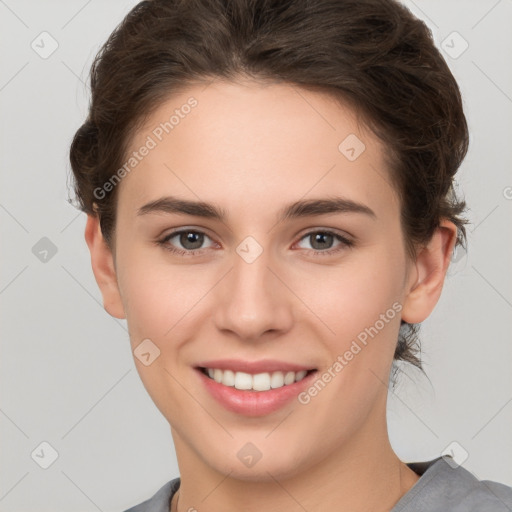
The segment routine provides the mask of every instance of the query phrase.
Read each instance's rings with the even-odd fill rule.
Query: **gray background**
[[[71,138],[86,116],[88,96],[86,79],[93,56],[116,25],[136,2],[125,0],[60,1],[0,0],[0,37],[2,65],[0,69],[1,147],[0,210],[2,253],[0,276],[1,338],[1,393],[0,424],[2,456],[0,488],[0,511],[120,511],[151,496],[162,484],[179,475],[168,425],[150,399],[138,377],[130,351],[126,323],[112,318],[102,309],[101,296],[94,279],[84,238],[85,216],[68,204],[68,149]],[[389,427],[392,444],[400,457],[407,461],[431,460],[451,445],[465,467],[481,479],[490,479],[512,485],[512,286],[511,255],[512,161],[512,0],[405,1],[414,14],[426,21],[443,53],[461,87],[471,134],[471,149],[458,175],[459,192],[470,203],[469,252],[455,256],[440,302],[422,328],[423,358],[430,381],[408,368],[389,398]],[[40,52],[51,50],[52,38],[39,35],[46,30],[59,45],[52,55],[42,58]],[[51,448],[39,445],[45,440],[59,455],[46,470],[40,466],[51,462]],[[464,42],[453,33],[457,31],[470,46],[460,55]]]

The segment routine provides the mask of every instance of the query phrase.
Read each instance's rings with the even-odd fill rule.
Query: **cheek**
[[[375,246],[333,266],[311,266],[309,273],[303,272],[294,278],[294,291],[325,326],[338,342],[356,337],[362,330],[372,325],[396,303],[400,304],[403,278],[401,273],[403,263],[399,259],[395,251],[383,246]],[[396,305],[387,316],[399,324],[399,316],[395,311],[402,308]]]
[[[175,325],[191,310],[204,294],[204,282],[202,286],[200,281],[189,272],[171,267],[159,267],[152,265],[145,268],[134,268],[122,278],[122,292],[126,306],[125,310],[130,331],[149,338],[154,337],[160,339],[171,336]]]
[[[126,252],[118,270],[119,284],[133,348],[144,339],[148,338],[155,341],[162,351],[162,356],[172,359],[172,365],[176,364],[176,357],[179,347],[189,339],[197,335],[198,325],[197,318],[204,310],[211,300],[211,292],[219,278],[226,270],[216,270],[210,265],[192,265],[172,263],[165,253],[158,254],[158,249],[131,246],[131,252]],[[172,350],[164,349],[172,346]]]
[[[193,337],[198,323],[189,321],[193,316],[194,308],[205,293],[200,278],[184,266],[163,265],[149,259],[145,254],[134,251],[123,263],[118,274],[127,320],[131,345],[137,370],[145,388],[158,408],[166,418],[176,418],[184,414],[190,405],[180,386],[181,378],[174,379],[175,371],[184,365],[181,355],[181,347]],[[148,338],[158,349],[158,356],[146,366],[137,356],[137,348]],[[154,346],[145,342],[147,348],[143,351],[139,349],[139,353],[150,351],[151,359],[156,354]]]

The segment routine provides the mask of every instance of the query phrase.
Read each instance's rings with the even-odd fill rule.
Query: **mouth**
[[[260,417],[269,415],[293,404],[301,393],[314,382],[319,369],[291,362],[274,359],[263,359],[255,361],[239,359],[219,359],[199,362],[193,367],[204,391],[226,410],[241,415],[249,417]]]
[[[300,393],[310,386],[316,377],[317,370],[300,368],[264,372],[258,369],[258,373],[251,373],[226,369],[214,368],[210,366],[195,367],[196,373],[199,377],[204,389],[217,403],[230,412],[249,417],[260,417],[269,415],[294,403],[297,399]]]
[[[303,380],[313,373],[317,371],[316,369],[293,371],[279,370],[270,372],[250,373],[227,369],[198,367],[196,368],[208,378],[222,385],[242,391],[263,392],[290,386]]]

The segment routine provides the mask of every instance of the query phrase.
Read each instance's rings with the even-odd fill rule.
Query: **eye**
[[[182,255],[194,255],[201,251],[205,238],[211,239],[204,232],[190,229],[184,229],[167,234],[163,239],[156,242],[167,250]],[[184,249],[185,250],[177,248],[169,242],[176,238],[178,243],[181,244]]]
[[[316,231],[311,231],[301,238],[301,240],[309,240],[312,246],[312,251],[314,255],[328,255],[339,252],[346,248],[350,248],[354,245],[353,241],[337,233],[326,230],[320,230]],[[333,249],[332,246],[335,241],[339,241],[338,247]]]
[[[193,256],[199,253],[204,249],[214,247],[214,243],[207,247],[202,247],[206,239],[212,239],[203,232],[199,230],[187,229],[179,229],[168,234],[162,239],[157,241],[158,245],[173,253],[186,256]],[[331,254],[340,252],[355,245],[353,241],[337,233],[327,230],[312,231],[303,236],[300,241],[309,239],[313,247],[310,251],[316,256],[326,256]],[[331,247],[337,240],[338,246],[334,248]],[[180,244],[184,249],[177,248],[175,244]],[[171,243],[174,238],[177,241]]]

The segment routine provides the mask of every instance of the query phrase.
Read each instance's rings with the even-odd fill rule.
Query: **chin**
[[[296,475],[300,472],[304,471],[305,465],[303,461],[299,461],[288,454],[283,454],[282,458],[274,454],[269,454],[266,458],[264,452],[260,459],[251,466],[246,466],[237,458],[226,460],[220,464],[217,458],[214,464],[212,460],[205,461],[215,470],[234,479],[250,482],[274,482],[274,479],[283,480],[290,478]]]

